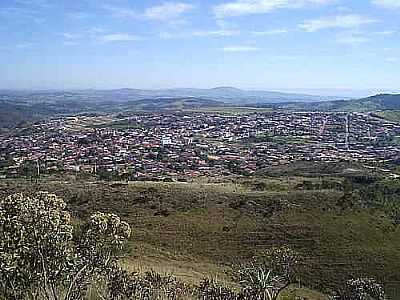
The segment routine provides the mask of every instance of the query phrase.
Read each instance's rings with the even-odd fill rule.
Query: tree
[[[20,168],[20,171],[22,175],[24,175],[32,181],[35,179],[36,181],[38,178],[38,172],[37,163],[36,163],[32,161],[25,161]]]
[[[33,299],[44,298],[50,300],[60,300],[81,299],[87,288],[93,281],[107,273],[107,270],[116,266],[118,254],[131,232],[129,225],[121,221],[117,215],[96,213],[78,230],[72,225],[70,215],[65,209],[66,203],[55,195],[44,192],[40,192],[32,196],[21,194],[12,195],[0,200],[0,275],[1,289],[0,294],[7,299]]]

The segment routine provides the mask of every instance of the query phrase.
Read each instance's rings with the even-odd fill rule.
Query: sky
[[[400,0],[187,0],[183,1],[131,0],[0,0],[0,89],[13,89],[152,88],[194,87],[203,88],[227,86],[250,89],[329,91],[400,90]]]

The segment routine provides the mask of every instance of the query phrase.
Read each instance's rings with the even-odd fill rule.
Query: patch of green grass
[[[201,107],[203,108],[192,109],[188,109],[184,111],[195,112],[220,113],[223,114],[232,115],[254,113],[263,113],[270,112],[273,110],[269,108],[262,108],[242,107]]]
[[[328,300],[327,296],[321,293],[308,289],[301,287],[296,287],[296,285],[292,285],[279,296],[278,300],[295,300],[299,298],[297,297],[301,297],[301,299],[320,300]]]
[[[380,111],[382,112],[377,112],[376,114],[381,117],[387,120],[394,122],[400,122],[400,111]]]
[[[373,101],[348,101],[350,102],[346,102],[346,104],[342,106],[337,109],[339,111],[358,112],[367,112],[376,110],[381,109],[380,105],[377,103]]]
[[[392,137],[392,138],[390,142],[390,144],[398,146],[399,144],[400,146],[400,136],[396,136]]]
[[[91,126],[94,128],[101,128],[120,129],[133,129],[140,128],[141,126],[128,120],[122,120],[118,121],[115,121],[110,123],[98,124]]]

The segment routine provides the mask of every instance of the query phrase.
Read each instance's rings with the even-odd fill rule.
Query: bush
[[[295,280],[297,271],[298,261],[298,256],[296,252],[289,248],[285,247],[273,248],[265,251],[263,255],[246,266],[242,266],[239,270],[236,279],[243,289],[243,294],[246,299],[272,300],[276,300],[281,292],[289,286]]]
[[[92,281],[106,274],[108,270],[116,267],[118,255],[124,243],[129,237],[131,233],[130,226],[113,214],[96,213],[84,224],[79,233],[72,224],[70,215],[65,209],[66,205],[64,201],[56,196],[45,192],[40,192],[31,197],[20,194],[12,195],[0,200],[0,275],[1,289],[0,294],[7,299],[32,299],[45,298],[55,300],[81,299]]]
[[[360,278],[356,279],[352,279],[347,281],[343,286],[336,294],[332,299],[339,300],[384,300],[386,299],[384,290],[381,284],[377,283],[375,279],[367,278]]]
[[[204,279],[201,283],[199,287],[199,294],[201,300],[237,300],[239,299],[239,295],[227,288],[217,284],[216,282],[208,279]]]

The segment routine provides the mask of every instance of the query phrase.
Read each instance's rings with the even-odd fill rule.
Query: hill
[[[400,109],[400,94],[379,94],[372,96],[356,100],[346,101],[339,101],[333,102],[333,107],[335,110],[352,111],[365,111],[388,110],[396,110]]]
[[[182,89],[160,90],[137,90],[131,89],[109,90],[61,91],[4,91],[0,92],[0,128],[12,127],[23,121],[32,121],[42,118],[59,114],[104,113],[131,111],[172,111],[217,108],[238,107],[263,108],[286,110],[321,111],[356,111],[360,112],[386,110],[400,110],[400,94],[381,94],[361,99],[347,100],[334,100],[330,97],[326,97],[259,91],[246,91],[229,87],[220,87],[212,89]]]
[[[55,112],[50,108],[39,104],[33,105],[25,105],[21,103],[15,104],[9,103],[4,101],[0,101],[0,128],[6,128],[11,127],[19,123],[28,121],[32,121],[52,114]]]
[[[322,177],[291,176],[292,171],[287,170],[283,176],[248,178],[219,178],[187,183],[134,182],[126,183],[92,181],[74,181],[69,175],[63,176],[62,180],[41,180],[38,184],[21,180],[0,181],[0,196],[16,192],[31,192],[37,190],[45,190],[56,193],[65,199],[69,208],[78,219],[84,219],[93,212],[100,211],[116,213],[130,222],[134,232],[125,263],[130,269],[153,270],[162,273],[172,273],[188,283],[198,283],[204,277],[217,278],[224,283],[231,284],[228,274],[232,272],[238,264],[261,254],[264,250],[274,246],[289,245],[300,253],[304,264],[300,268],[302,284],[311,288],[328,292],[348,277],[371,276],[385,283],[388,291],[399,287],[392,284],[399,281],[399,228],[384,206],[377,206],[380,200],[372,205],[373,193],[387,201],[389,209],[399,188],[398,182],[376,178],[374,182],[359,184],[359,177],[352,178],[339,176],[340,170],[324,168]],[[306,172],[306,165],[301,165],[301,172],[311,173],[314,169],[312,164]]]
[[[193,97],[181,98],[166,98],[146,99],[135,101],[131,101],[121,105],[121,106],[131,110],[155,111],[166,110],[171,110],[194,109],[206,107],[219,107],[224,106],[224,103],[218,101]]]
[[[281,104],[275,104],[259,105],[265,107],[271,107],[281,109],[291,109],[295,110],[316,111],[345,111],[362,112],[382,110],[400,110],[400,94],[379,94],[365,98],[349,100],[322,101],[314,103],[308,103],[304,102],[300,103],[293,102]]]
[[[367,107],[373,108],[376,107],[377,109],[384,110],[396,110],[400,109],[400,94],[380,94],[373,96],[358,100],[360,101],[358,102]]]
[[[243,90],[231,87],[216,87],[218,88],[206,89],[176,89],[153,91],[151,92],[159,95],[174,96],[199,97],[215,100],[237,105],[245,105],[259,103],[279,103],[292,101],[295,102],[314,102],[321,101],[338,100],[339,98],[335,97],[331,97],[311,95],[301,94],[285,93],[272,91],[250,90]]]
[[[240,105],[260,103],[308,102],[329,101],[341,99],[337,97],[322,96],[290,93],[286,93],[271,91],[249,90],[243,90],[231,87],[219,87],[210,89],[194,89],[190,88],[168,89],[153,90],[135,89],[94,90],[36,91],[0,91],[0,100],[5,100],[18,102],[20,101],[54,103],[62,101],[74,101],[78,100],[84,102],[106,102],[111,101],[115,103],[156,98],[200,98]]]
[[[174,111],[199,109],[211,107],[216,108],[226,106],[223,102],[207,99],[189,97],[183,98],[175,97],[173,98],[151,98],[139,100],[122,102],[104,101],[99,102],[95,101],[93,102],[75,99],[61,99],[55,102],[16,101],[12,103],[8,101],[0,101],[0,128],[12,128],[22,122],[33,122],[37,120],[52,116],[61,115],[74,115],[84,113],[105,113],[135,111]]]

